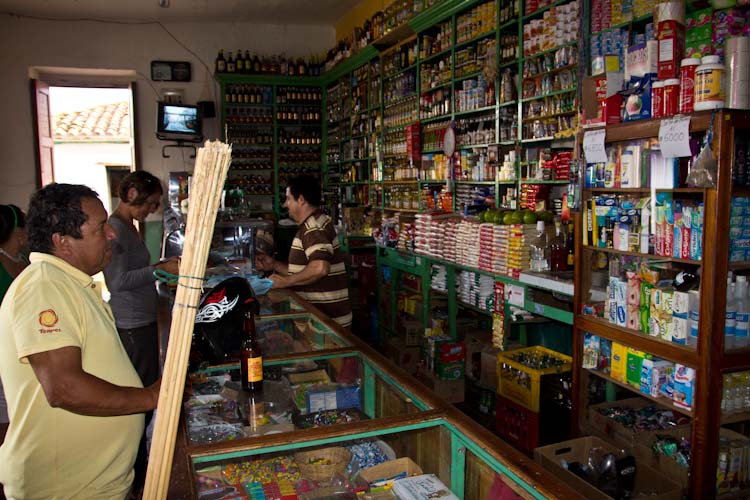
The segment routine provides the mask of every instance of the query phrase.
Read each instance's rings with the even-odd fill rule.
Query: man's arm
[[[284,275],[288,274],[288,264],[284,262],[278,261],[271,256],[261,253],[257,253],[255,259],[255,265],[257,269],[268,272],[272,272]]]
[[[272,288],[285,288],[295,286],[312,284],[327,276],[330,270],[330,262],[323,260],[311,260],[301,272],[295,274],[283,276],[275,273],[269,277],[273,282]]]
[[[27,356],[32,368],[43,389],[48,402],[52,407],[61,408],[77,414],[92,416],[114,416],[141,413],[154,409],[158,400],[160,380],[147,388],[125,387],[115,385],[85,372],[82,368],[81,351],[76,347],[65,347]]]

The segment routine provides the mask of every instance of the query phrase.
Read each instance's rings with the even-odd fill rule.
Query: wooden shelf
[[[699,364],[699,356],[695,349],[662,340],[656,337],[651,337],[644,333],[618,326],[598,318],[577,315],[575,319],[576,325],[580,330],[624,344],[639,350],[647,352],[656,356],[688,366],[696,368]]]
[[[644,393],[639,390],[636,387],[615,379],[599,371],[590,369],[586,369],[589,373],[601,378],[621,387],[623,387],[632,391],[639,396],[650,400],[660,405],[682,414],[692,417],[692,411],[680,407],[675,405],[672,400],[665,397],[654,397]]]
[[[606,143],[652,138],[658,137],[659,128],[661,123],[661,119],[651,119],[649,120],[642,120],[606,126]],[[697,132],[707,130],[709,127],[712,115],[712,111],[703,111],[690,114],[691,119],[689,128],[690,132]]]
[[[581,245],[582,249],[593,252],[598,251],[606,253],[631,256],[640,257],[657,261],[679,263],[697,266],[701,266],[702,262],[697,260],[685,259],[647,254],[636,252],[617,250],[612,248],[604,247],[599,247],[588,245]]]
[[[612,193],[636,193],[666,192],[690,194],[701,194],[705,195],[706,189],[704,188],[653,188],[649,187],[633,188],[618,188],[590,187],[583,189],[587,192],[594,194],[603,193],[601,194]]]

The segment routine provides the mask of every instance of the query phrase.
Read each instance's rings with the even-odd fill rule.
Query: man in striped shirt
[[[349,328],[352,321],[351,303],[349,299],[348,280],[344,259],[339,247],[338,237],[331,218],[320,211],[321,191],[318,182],[314,177],[303,175],[290,179],[286,191],[286,200],[283,206],[288,209],[289,217],[300,225],[292,243],[288,263],[276,261],[273,257],[260,253],[256,255],[256,267],[265,271],[274,271],[270,278],[273,282],[273,288],[291,288],[302,297],[342,326]]]

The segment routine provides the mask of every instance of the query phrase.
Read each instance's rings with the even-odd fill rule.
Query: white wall
[[[132,70],[138,72],[136,101],[140,132],[137,138],[141,152],[141,167],[157,175],[166,185],[169,171],[191,170],[193,165],[187,150],[169,150],[170,158],[162,158],[162,146],[168,143],[156,140],[155,131],[157,92],[165,88],[184,88],[187,103],[213,99],[219,113],[220,105],[218,88],[202,63],[156,24],[119,24],[88,21],[51,21],[22,18],[2,14],[0,20],[0,145],[0,203],[13,203],[25,209],[30,195],[36,188],[35,145],[28,68],[39,66]],[[219,48],[235,51],[240,48],[263,54],[287,54],[290,58],[323,52],[333,46],[335,34],[333,26],[302,26],[256,25],[244,23],[176,23],[164,25],[180,42],[200,57],[213,71],[213,63]],[[194,81],[184,84],[151,82],[149,78],[151,60],[170,60],[191,61]],[[218,117],[204,121],[204,136],[215,139],[219,134]],[[201,95],[207,80],[209,95]]]
[[[119,199],[115,196],[114,203],[110,195],[106,165],[130,165],[131,151],[129,144],[103,143],[67,143],[65,144],[56,144],[54,149],[55,179],[61,182],[87,185],[99,194],[107,212],[111,214]]]

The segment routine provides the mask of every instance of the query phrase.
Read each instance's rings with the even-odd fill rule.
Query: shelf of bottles
[[[575,135],[577,104],[578,27],[580,15],[582,11],[578,0],[566,3],[554,5],[544,10],[543,18],[541,12],[528,14],[523,25],[523,47],[521,92],[522,110],[522,140],[529,140],[571,138]]]
[[[320,168],[322,136],[321,105],[322,90],[317,87],[287,86],[277,86],[276,91],[277,153],[278,183],[280,187],[278,194],[279,206],[283,205],[285,194],[281,188],[287,184],[289,178],[303,174],[320,177],[321,173]]]

